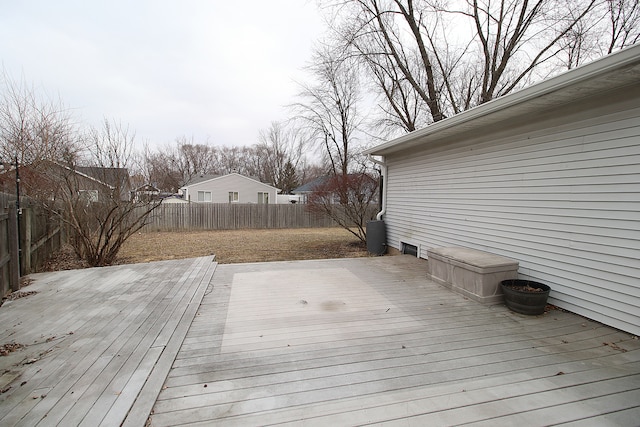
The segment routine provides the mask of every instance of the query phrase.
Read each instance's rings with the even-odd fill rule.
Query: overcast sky
[[[259,130],[267,128],[272,121],[287,118],[285,105],[291,103],[299,89],[295,82],[304,80],[303,68],[310,59],[312,46],[322,34],[323,25],[314,0],[244,0],[236,2],[211,0],[0,0],[0,60],[6,73],[15,80],[22,77],[39,92],[46,92],[74,110],[74,115],[82,124],[99,125],[103,117],[120,121],[136,131],[138,146],[147,140],[153,147],[161,147],[182,135],[215,145],[250,145],[256,143]]]

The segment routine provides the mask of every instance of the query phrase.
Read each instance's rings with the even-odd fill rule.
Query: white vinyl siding
[[[419,255],[426,257],[428,248],[443,246],[464,246],[488,251],[520,261],[519,275],[547,283],[552,287],[551,303],[629,332],[640,334],[640,107],[606,116],[593,113],[579,121],[556,118],[541,122],[537,129],[521,133],[479,136],[457,143],[388,156],[387,199],[387,241],[390,246],[400,249],[401,241],[419,245]]]

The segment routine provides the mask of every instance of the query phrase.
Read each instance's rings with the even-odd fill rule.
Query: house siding
[[[629,332],[640,335],[640,101],[629,96],[623,104],[614,109],[609,101],[583,112],[559,110],[534,123],[517,129],[497,130],[463,140],[387,155],[387,243],[400,250],[403,242],[418,246],[418,256],[426,258],[428,249],[443,246],[464,246],[499,254],[520,261],[520,278],[542,281],[552,287],[551,303]]]
[[[210,191],[212,196],[211,203],[229,203],[229,191],[238,192],[238,201],[233,203],[258,203],[258,192],[269,193],[269,204],[277,203],[277,189],[268,185],[238,174],[234,173],[198,183],[186,187],[187,191],[186,198],[193,202],[198,202],[198,191]]]

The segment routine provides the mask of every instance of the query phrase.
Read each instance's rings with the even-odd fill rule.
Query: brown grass
[[[315,228],[308,229],[252,230],[225,230],[190,232],[158,232],[140,233],[133,236],[125,243],[119,255],[119,263],[135,263],[215,255],[218,262],[226,264],[234,263],[337,258],[369,256],[365,245],[343,228]]]

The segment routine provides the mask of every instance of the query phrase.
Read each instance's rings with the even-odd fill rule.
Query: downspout
[[[378,159],[373,158],[371,154],[368,154],[368,159],[374,163],[380,166],[381,170],[382,182],[382,199],[381,208],[380,212],[376,216],[376,220],[381,220],[386,213],[387,203],[386,177],[387,179],[387,165],[385,162],[384,156],[381,156],[381,160],[376,160]]]

